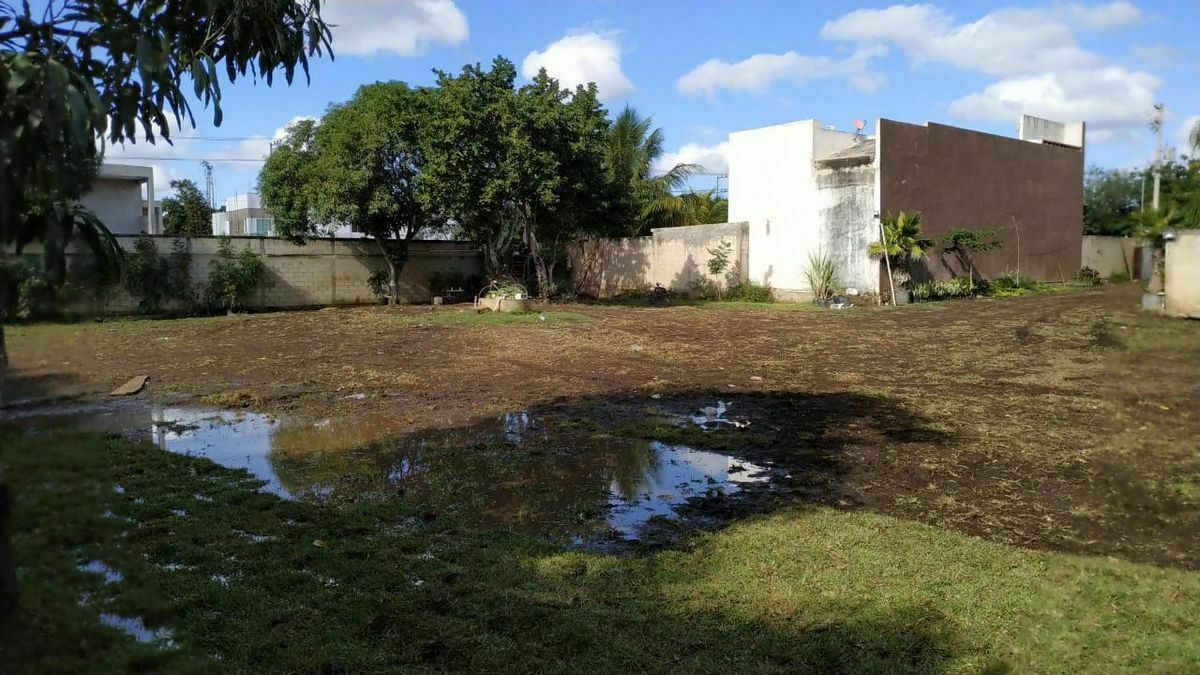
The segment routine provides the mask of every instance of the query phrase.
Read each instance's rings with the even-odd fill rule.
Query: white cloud
[[[775,82],[782,81],[800,84],[819,78],[846,77],[855,88],[869,93],[877,90],[883,81],[881,76],[868,70],[870,58],[883,54],[886,50],[880,46],[856,50],[850,57],[840,60],[822,56],[805,56],[792,51],[781,54],[757,54],[735,63],[714,59],[710,59],[678,79],[677,88],[683,94],[714,96],[719,89],[763,93]]]
[[[1080,48],[1077,44],[1073,25],[1048,10],[997,10],[971,23],[956,23],[954,15],[930,5],[897,5],[881,10],[856,10],[825,24],[820,33],[822,38],[866,44],[888,44],[902,49],[915,64],[940,63],[993,75],[1013,75],[1100,64],[1104,59]]]
[[[469,26],[465,16],[452,0],[331,0],[323,6],[322,16],[332,27],[334,53],[361,56],[377,53],[393,53],[406,57],[421,56],[433,46],[459,46],[469,38]]]
[[[705,146],[695,143],[688,143],[680,147],[678,151],[665,153],[658,160],[653,168],[657,173],[665,172],[679,163],[701,165],[706,172],[717,173],[728,173],[728,142],[723,142],[713,146]]]
[[[1096,69],[1055,72],[1003,79],[951,103],[949,113],[962,118],[998,122],[1014,122],[1022,112],[1060,121],[1084,120],[1097,131],[1118,128],[1131,128],[1145,123],[1156,99],[1156,94],[1161,85],[1159,78],[1144,72],[1132,71],[1120,66],[1108,66]]]
[[[596,32],[570,34],[546,46],[544,50],[530,52],[522,62],[521,71],[526,78],[533,78],[542,67],[565,87],[572,88],[592,82],[596,83],[600,99],[607,101],[617,100],[633,92],[634,87],[621,68],[621,47],[616,34],[603,34]]]
[[[1140,22],[1142,15],[1141,11],[1131,3],[1126,1],[1113,1],[1105,4],[1090,6],[1075,2],[1056,6],[1053,10],[1066,21],[1086,28],[1097,30],[1111,29],[1131,25]]]
[[[929,4],[894,6],[878,10],[855,10],[823,25],[821,37],[854,43],[860,48],[876,45],[894,46],[906,54],[914,65],[933,63],[998,77],[997,81],[950,103],[949,113],[964,119],[1011,123],[1023,112],[1062,121],[1086,120],[1089,125],[1089,140],[1098,141],[1132,137],[1146,120],[1146,114],[1155,101],[1163,82],[1148,72],[1114,64],[1101,55],[1081,48],[1077,38],[1081,32],[1113,29],[1138,23],[1142,18],[1141,11],[1127,1],[1100,4],[1058,3],[1039,9],[999,9],[972,21],[961,21],[951,13]]]

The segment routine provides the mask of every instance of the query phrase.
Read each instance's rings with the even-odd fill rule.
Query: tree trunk
[[[6,619],[15,614],[18,598],[17,580],[15,570],[15,561],[12,554],[12,516],[13,500],[11,488],[5,480],[5,476],[0,471],[0,625],[4,624]]]
[[[5,402],[6,381],[9,362],[6,347],[4,327],[2,315],[0,317],[0,406]],[[0,308],[0,315],[4,311]],[[0,292],[0,298],[4,293]]]

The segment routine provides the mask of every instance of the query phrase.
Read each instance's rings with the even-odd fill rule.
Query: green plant
[[[1012,271],[1010,271],[990,281],[987,290],[981,294],[996,297],[1013,297],[1040,291],[1049,287],[1045,284],[1034,280],[1027,275]]]
[[[743,302],[764,303],[773,303],[775,300],[772,289],[767,285],[761,285],[750,281],[746,281],[739,284],[730,290],[729,299]]]
[[[176,239],[172,241],[170,254],[164,258],[159,252],[156,242],[152,237],[142,234],[135,241],[133,253],[128,256],[124,281],[125,289],[137,302],[140,313],[151,314],[161,312],[167,303],[174,301],[183,309],[189,309],[196,304],[190,274],[191,256],[184,239]]]
[[[390,297],[391,289],[390,277],[388,271],[380,269],[372,271],[368,277],[367,283],[373,295],[381,299]]]
[[[720,290],[716,281],[709,277],[700,277],[691,281],[689,289],[690,295],[695,299],[708,301],[720,299]]]
[[[804,275],[813,295],[814,302],[820,303],[831,300],[836,294],[840,286],[839,274],[836,265],[831,256],[818,251],[814,252],[810,251],[808,258],[808,266],[804,271]]]
[[[925,302],[976,297],[987,294],[990,284],[986,281],[973,282],[966,277],[956,277],[948,280],[934,280],[913,285],[911,292],[911,301],[916,302]]]
[[[1116,271],[1111,273],[1107,279],[1108,283],[1114,284],[1125,283],[1129,283],[1131,280],[1129,273],[1124,271]]]
[[[1098,271],[1087,266],[1083,266],[1076,275],[1076,280],[1082,284],[1094,286],[1098,285],[1102,283],[1102,279]]]
[[[922,237],[920,212],[906,213],[901,211],[898,216],[887,215],[882,222],[883,240],[871,243],[868,248],[869,254],[876,257],[885,257],[891,269],[892,281],[897,288],[906,289],[911,282],[912,263],[925,258],[928,252],[934,246],[932,241]]]
[[[728,241],[723,241],[715,247],[706,249],[710,257],[707,263],[707,268],[710,274],[714,277],[718,277],[727,271],[730,265],[730,254],[732,247]],[[717,299],[721,300],[721,290],[719,281],[714,281]]]
[[[231,314],[244,306],[244,302],[266,276],[266,265],[262,258],[248,247],[235,254],[232,249],[231,240],[227,238],[222,238],[219,245],[218,253],[211,263],[205,294],[207,304],[214,309],[222,309]]]
[[[1004,244],[1003,240],[996,239],[999,230],[974,230],[966,228],[954,228],[949,231],[942,241],[941,250],[943,255],[953,253],[959,261],[961,268],[967,270],[967,277],[973,284],[975,279],[974,266],[974,254],[1002,248]]]

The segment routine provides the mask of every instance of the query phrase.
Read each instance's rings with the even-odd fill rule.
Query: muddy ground
[[[456,308],[376,307],[179,320],[111,321],[11,328],[9,401],[102,394],[135,374],[151,377],[145,397],[287,414],[300,419],[335,418],[347,428],[347,447],[386,437],[469,425],[471,420],[531,408],[557,420],[586,419],[598,429],[671,440],[673,426],[660,424],[665,408],[724,401],[751,425],[725,436],[740,454],[784,467],[795,477],[776,502],[813,502],[913,519],[1014,545],[1131,559],[1190,569],[1200,568],[1200,324],[1137,315],[1138,288],[1129,286],[1020,298],[939,303],[901,308],[801,311],[681,307],[554,306],[546,319],[499,325],[444,320]]]

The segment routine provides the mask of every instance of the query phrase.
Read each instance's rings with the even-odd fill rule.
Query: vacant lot
[[[333,428],[323,435],[273,431],[280,480],[294,495],[318,484],[326,498],[286,502],[256,491],[244,474],[122,440],[92,436],[8,436],[1,458],[18,489],[17,552],[41,565],[22,572],[31,610],[3,649],[32,671],[46,653],[61,653],[60,666],[203,668],[216,654],[233,670],[518,669],[979,671],[1100,669],[1177,672],[1200,664],[1200,449],[1200,325],[1137,316],[1135,287],[901,308],[807,311],[795,306],[654,308],[557,306],[543,314],[502,320],[446,309],[383,307],[167,321],[113,321],[12,328],[12,397],[49,398],[97,394],[139,373],[151,376],[146,398],[174,404],[241,409],[289,419],[286,429]],[[632,460],[611,450],[638,438],[731,456],[771,471],[771,489],[744,488],[738,500],[699,495],[635,547],[584,550],[544,534],[551,520],[575,535]],[[92,607],[75,603],[84,592],[174,631],[174,649],[153,649],[97,628]],[[516,411],[536,433],[481,435],[478,422]],[[722,403],[738,423],[707,430],[677,419]],[[75,564],[100,559],[122,570],[122,581],[101,586]],[[394,458],[419,443],[427,471]],[[396,466],[425,478],[405,484]]]

